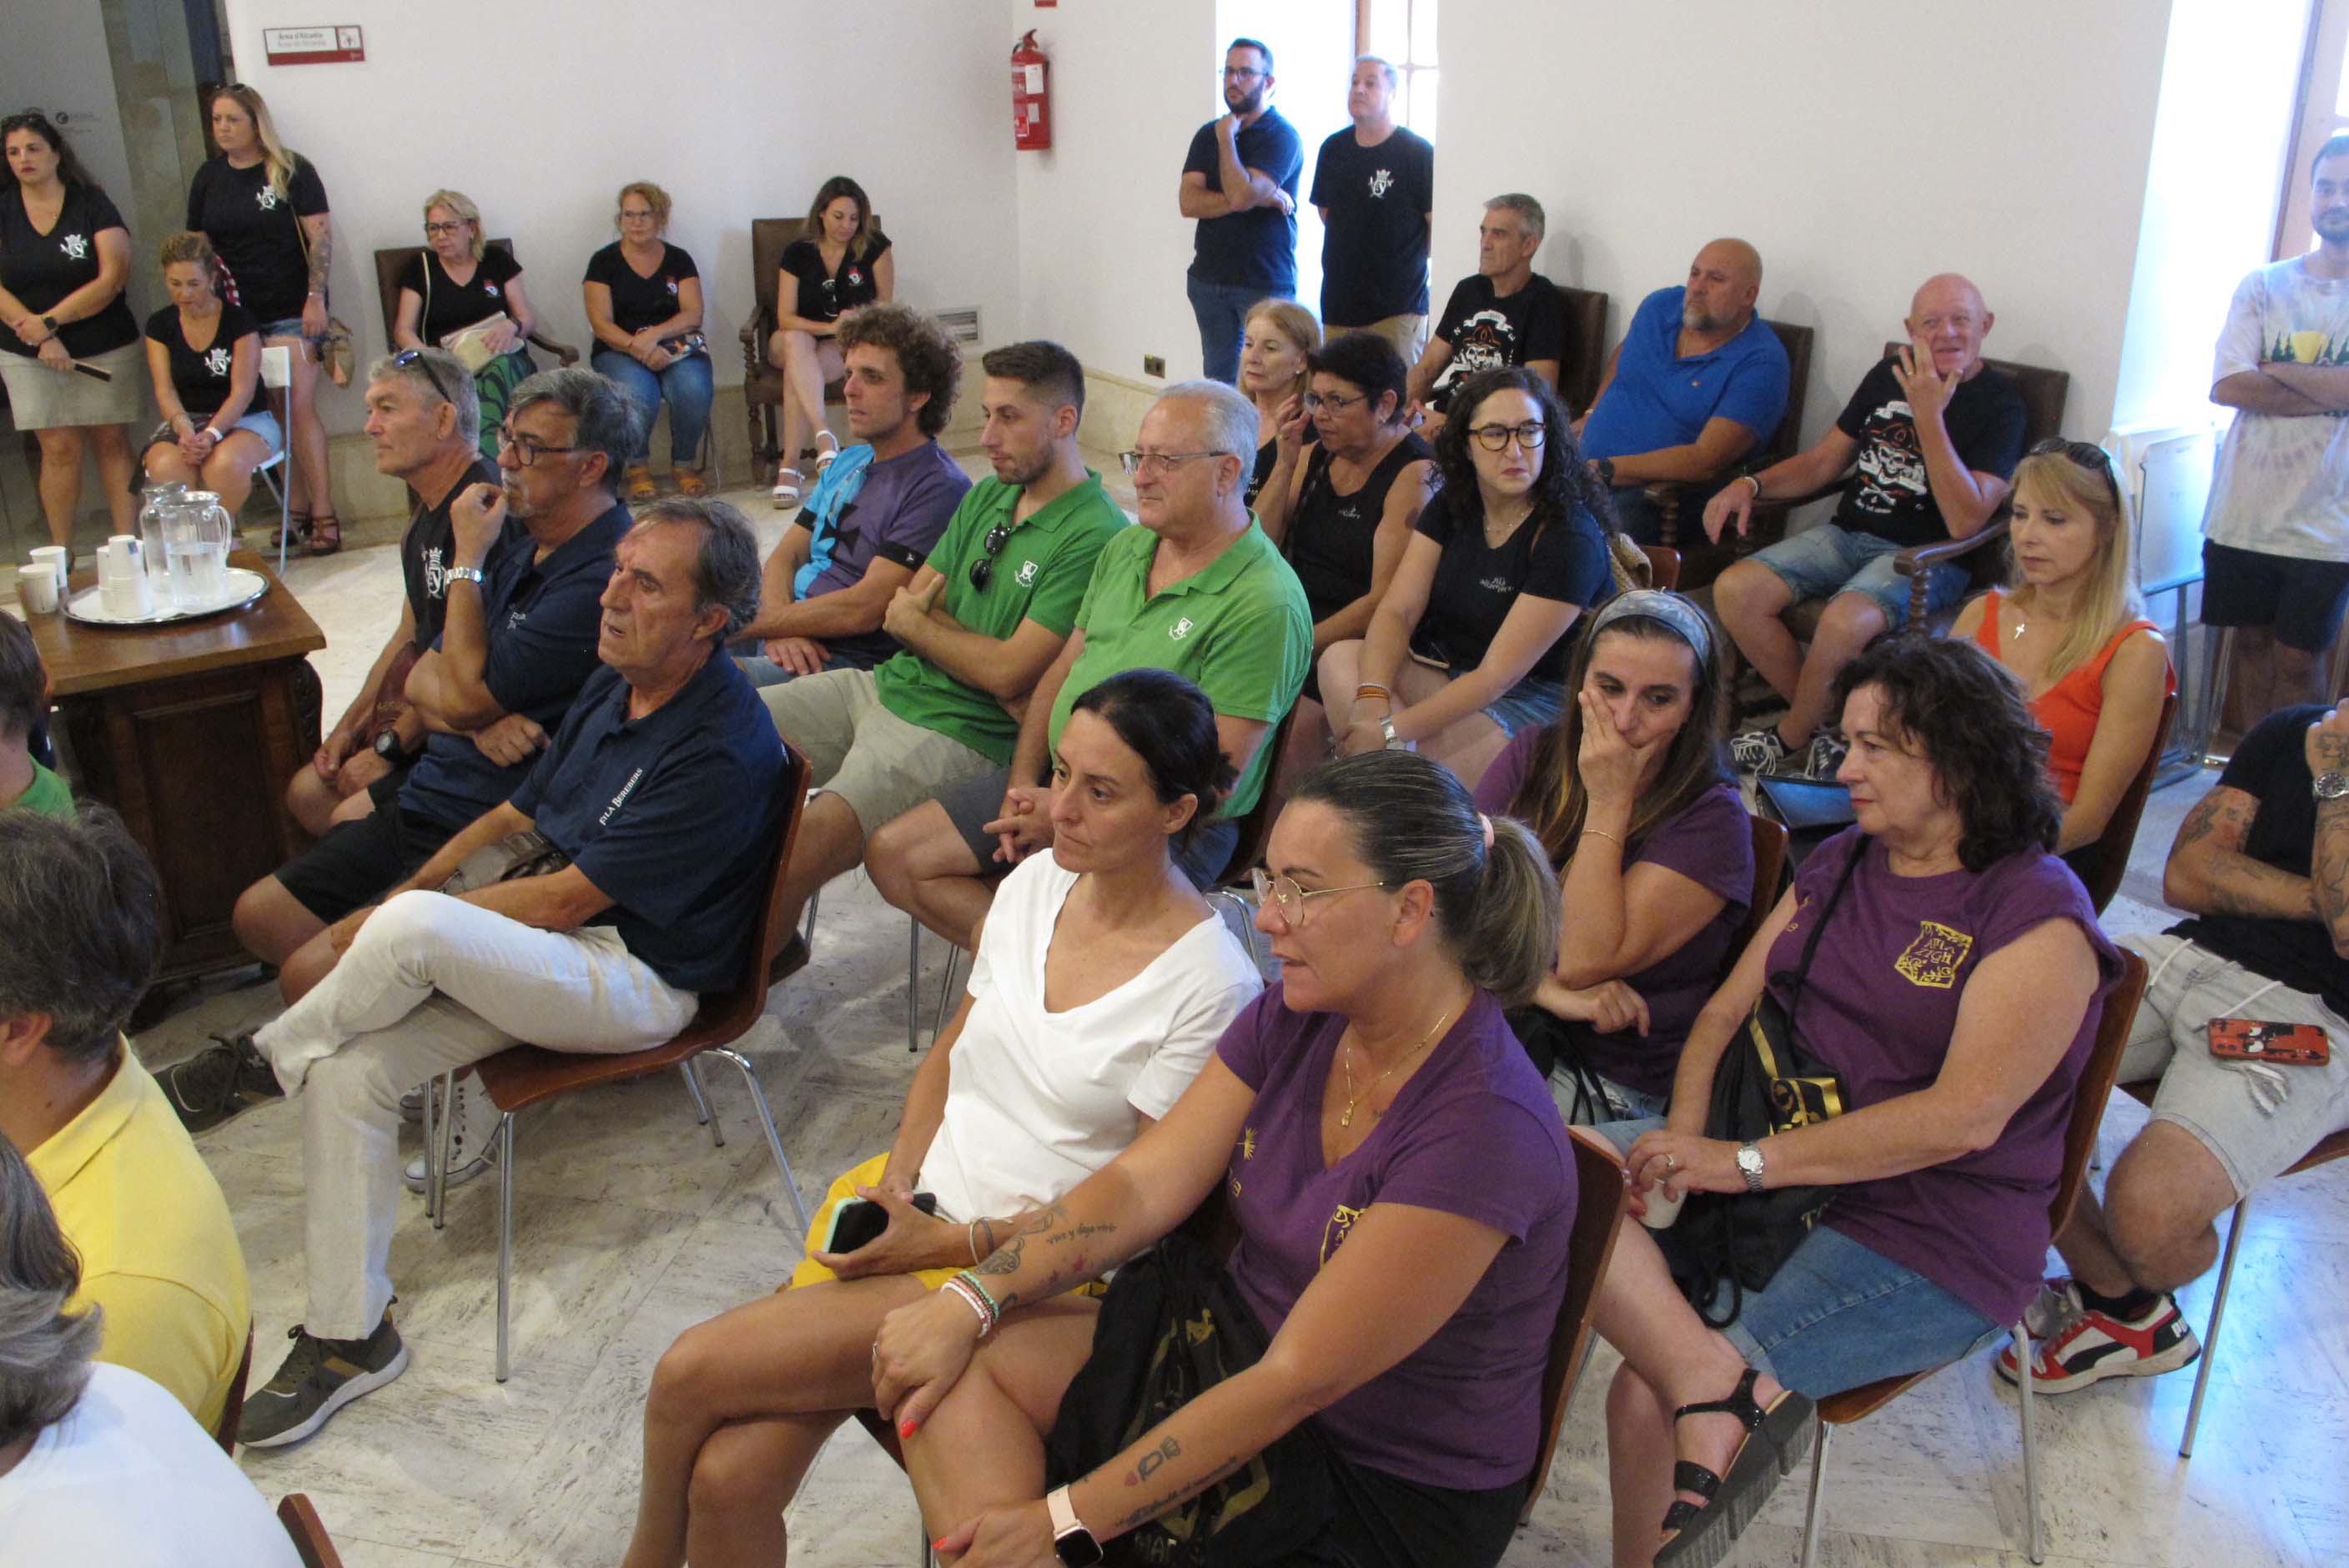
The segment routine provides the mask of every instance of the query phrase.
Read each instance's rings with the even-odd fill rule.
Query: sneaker
[[[1773,724],[1757,730],[1741,732],[1730,738],[1730,751],[1733,766],[1740,772],[1749,774],[1776,774],[1784,771],[1791,753]]]
[[[298,1324],[287,1333],[294,1346],[267,1386],[247,1397],[238,1428],[238,1440],[251,1447],[276,1447],[296,1442],[315,1433],[340,1407],[397,1378],[407,1367],[409,1356],[388,1312],[375,1332],[364,1340],[325,1340],[313,1336]]]
[[[2023,1322],[2036,1344],[2052,1341],[2085,1309],[2076,1283],[2071,1276],[2044,1281],[2038,1295],[2024,1308]]]
[[[475,1078],[458,1079],[451,1095],[450,1139],[450,1168],[444,1182],[449,1189],[463,1184],[482,1174],[493,1162],[502,1116]],[[409,1161],[403,1171],[403,1181],[410,1191],[421,1193],[427,1190],[428,1160],[432,1151],[429,1149]]]
[[[2173,1296],[2164,1295],[2142,1319],[2122,1320],[2081,1305],[2049,1340],[2033,1339],[2033,1392],[2062,1394],[2112,1376],[2157,1376],[2189,1365],[2200,1355],[2199,1340],[2181,1316]],[[2010,1340],[1995,1362],[1999,1375],[2011,1383],[2019,1381],[2014,1347]],[[2077,1303],[2076,1287],[2066,1279],[2059,1284]],[[2033,1306],[2062,1292],[2051,1287]]]
[[[233,1037],[212,1036],[214,1043],[156,1073],[156,1078],[185,1129],[193,1134],[218,1125],[266,1099],[282,1098],[285,1091],[249,1033]]]
[[[1813,781],[1832,782],[1849,751],[1848,746],[1836,738],[1831,730],[1823,728],[1815,733],[1810,742],[1784,766],[1780,770]]]
[[[426,1086],[419,1086],[403,1094],[399,1102],[399,1110],[402,1120],[409,1123],[420,1123],[423,1118],[427,1089]]]

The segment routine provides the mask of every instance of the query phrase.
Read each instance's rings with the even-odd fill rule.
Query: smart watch
[[[1612,488],[1615,483],[1615,465],[1610,458],[1600,458],[1592,460],[1592,466],[1602,485]]]
[[[1050,1493],[1045,1500],[1053,1533],[1055,1554],[1064,1568],[1093,1568],[1104,1561],[1104,1549],[1076,1516],[1067,1485]]]
[[[2337,799],[2349,796],[2349,776],[2338,771],[2328,771],[2314,778],[2313,781],[2313,794],[2314,799],[2321,801]]]
[[[41,319],[41,323],[45,329],[54,335],[57,329],[57,319],[55,314],[44,315]]]
[[[1755,1143],[1750,1141],[1741,1145],[1736,1152],[1735,1161],[1749,1192],[1758,1193],[1764,1191],[1764,1159]]]

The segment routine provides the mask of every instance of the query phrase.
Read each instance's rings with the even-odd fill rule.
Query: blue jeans
[[[776,662],[763,653],[761,643],[750,642],[743,645],[749,651],[734,651],[731,655],[756,689],[780,685],[797,678],[796,672]],[[854,667],[827,651],[823,672]]]
[[[1267,297],[1288,297],[1289,291],[1211,283],[1186,273],[1186,292],[1200,330],[1205,376],[1236,386],[1240,348],[1249,309]]]
[[[1898,573],[1893,558],[1904,547],[1878,536],[1849,531],[1828,521],[1790,536],[1754,553],[1750,559],[1772,571],[1785,583],[1797,601],[1829,598],[1839,593],[1858,593],[1876,602],[1885,614],[1889,628],[1899,629],[1909,617],[1909,581]],[[1942,609],[1962,595],[1970,582],[1969,570],[1962,565],[1944,564],[1929,569],[1927,610]]]
[[[670,451],[672,467],[698,468],[714,393],[711,362],[706,354],[688,355],[657,374],[629,356],[608,348],[598,348],[591,358],[594,369],[614,380],[638,414],[641,432],[633,461],[639,465],[649,461],[651,428],[664,397],[670,407]]]

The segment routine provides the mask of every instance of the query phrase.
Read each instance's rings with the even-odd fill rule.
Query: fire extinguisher
[[[1025,33],[1010,55],[1015,143],[1018,150],[1049,150],[1051,146],[1051,127],[1048,91],[1049,61],[1037,44],[1034,30]]]

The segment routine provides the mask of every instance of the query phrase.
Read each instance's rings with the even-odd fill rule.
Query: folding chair
[[[343,1568],[343,1561],[330,1539],[316,1509],[305,1493],[288,1493],[279,1503],[276,1513],[304,1568]]]
[[[286,421],[280,432],[279,450],[254,469],[281,502],[281,520],[277,533],[280,549],[278,572],[282,578],[286,563],[287,531],[290,525],[290,486],[286,466],[291,439],[291,408],[288,405]],[[265,389],[284,393],[290,386],[290,347],[285,344],[263,347],[261,360],[261,382]]]

